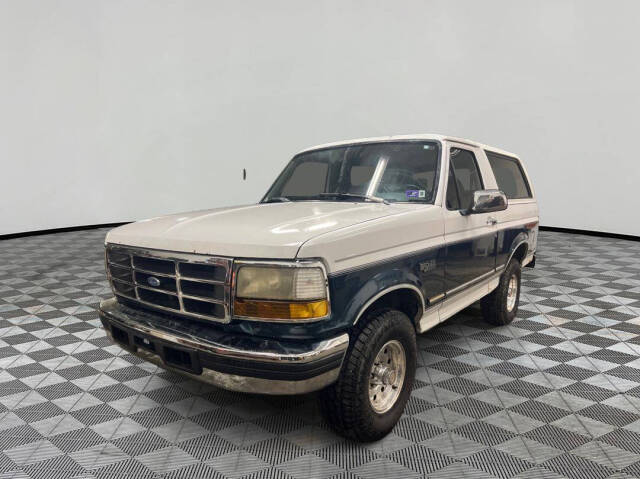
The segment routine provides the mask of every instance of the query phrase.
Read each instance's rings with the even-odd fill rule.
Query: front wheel
[[[351,439],[366,442],[377,440],[389,433],[401,416],[411,391],[415,375],[417,349],[415,331],[410,319],[402,312],[395,310],[387,310],[374,313],[355,330],[338,381],[320,393],[320,406],[326,421],[340,434]]]
[[[507,266],[501,277],[498,287],[491,293],[482,299],[481,304],[483,315],[485,320],[490,323],[498,326],[510,324],[516,316],[519,302],[521,279],[521,267],[520,263],[517,259],[513,258]]]

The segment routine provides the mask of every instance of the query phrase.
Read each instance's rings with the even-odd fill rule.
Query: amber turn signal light
[[[328,313],[328,301],[325,299],[315,301],[307,302],[271,301],[252,300],[242,299],[235,299],[234,304],[234,315],[260,319],[285,320],[299,320],[319,318],[326,316]]]

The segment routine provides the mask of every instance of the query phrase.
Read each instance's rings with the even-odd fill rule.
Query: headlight
[[[329,307],[324,270],[318,266],[279,266],[247,264],[239,266],[236,273],[235,286],[234,315],[249,318],[275,320],[305,320],[321,318],[328,315]]]

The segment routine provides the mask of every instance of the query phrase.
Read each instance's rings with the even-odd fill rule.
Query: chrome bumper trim
[[[134,318],[125,312],[115,298],[100,302],[100,315],[106,317],[109,321],[144,335],[185,348],[203,353],[264,364],[285,363],[295,363],[300,364],[311,363],[346,352],[349,342],[349,335],[345,333],[339,336],[318,342],[311,349],[301,352],[289,353],[272,350],[239,349],[226,345],[204,340],[184,332],[175,333],[159,329],[143,319],[144,314]],[[150,362],[199,380],[214,384],[224,388],[236,391],[269,394],[299,394],[321,389],[335,381],[340,371],[339,367],[308,379],[296,380],[267,379],[229,374],[205,368],[201,374],[194,374],[175,368],[164,362],[160,356],[144,349],[138,348],[134,353]],[[112,336],[108,331],[109,337],[113,340]]]
[[[340,367],[309,379],[293,381],[256,378],[223,373],[210,369],[204,368],[202,374],[197,375],[166,365],[158,355],[139,349],[135,354],[149,362],[192,379],[217,386],[227,390],[248,393],[254,393],[270,395],[285,395],[304,394],[320,390],[336,381],[340,372]]]

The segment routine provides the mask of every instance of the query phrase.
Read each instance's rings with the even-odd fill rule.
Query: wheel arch
[[[528,238],[523,234],[521,234],[513,240],[510,251],[508,259],[504,265],[505,269],[514,257],[520,261],[521,265],[522,264],[527,255],[529,248]]]
[[[386,287],[367,300],[359,309],[352,324],[356,324],[371,311],[378,309],[391,308],[401,311],[407,315],[415,326],[427,307],[422,291],[416,285],[408,283],[401,283]]]

